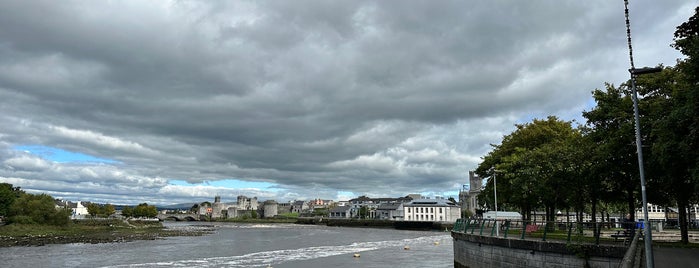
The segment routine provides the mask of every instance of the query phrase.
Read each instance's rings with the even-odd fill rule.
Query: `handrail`
[[[533,238],[540,239],[545,242],[550,239],[559,240],[564,240],[568,243],[590,243],[599,245],[604,228],[605,230],[604,235],[606,243],[612,240],[616,241],[621,237],[630,238],[630,236],[625,236],[618,234],[623,226],[618,222],[588,222],[582,223],[574,221],[569,222],[565,221],[541,221],[537,222],[525,220],[522,220],[469,218],[470,219],[459,219],[456,221],[452,231],[465,233],[476,234],[482,236],[496,236],[506,238],[511,235],[516,235],[518,239]],[[496,232],[495,228],[499,228],[499,232]],[[610,232],[616,231],[616,234]]]
[[[638,240],[640,236],[642,229],[638,228],[634,234],[634,237],[632,241],[623,258],[618,267],[619,268],[627,268],[640,267],[642,263],[640,257],[642,252],[638,246]]]

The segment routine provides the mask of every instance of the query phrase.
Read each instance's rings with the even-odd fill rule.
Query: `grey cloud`
[[[239,1],[105,2],[3,1],[0,5],[0,108],[0,145],[10,153],[13,145],[32,144],[50,146],[115,160],[117,164],[81,167],[45,162],[45,167],[7,152],[2,155],[1,177],[59,194],[65,191],[72,197],[89,196],[103,200],[134,200],[149,197],[159,200],[196,198],[219,191],[231,196],[242,192],[283,200],[293,198],[333,197],[338,191],[384,195],[448,191],[464,182],[468,170],[518,121],[535,116],[579,114],[586,106],[591,90],[608,82],[619,83],[628,77],[623,5],[607,1],[575,2],[548,1],[533,3],[502,1],[473,2],[387,1],[314,1],[246,2]],[[661,47],[645,40],[670,33],[692,10],[681,0],[660,3],[632,3],[633,33],[641,55],[663,56],[659,60],[671,66],[677,54],[670,53],[671,34]],[[196,182],[229,178],[276,183],[275,191],[199,188],[167,185],[168,178]],[[71,191],[63,181],[84,182],[91,186]],[[121,197],[127,192],[136,193],[134,198]],[[645,19],[653,17],[660,27]],[[50,174],[56,181],[45,181]]]

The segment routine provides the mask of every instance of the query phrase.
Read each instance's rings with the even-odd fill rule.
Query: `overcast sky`
[[[79,1],[1,0],[0,9],[0,180],[34,193],[44,192],[63,199],[126,204],[166,204],[211,201],[216,194],[229,203],[238,195],[283,201],[319,198],[344,200],[361,195],[373,197],[396,197],[414,193],[448,197],[456,194],[485,154],[518,124],[552,115],[581,122],[581,112],[595,106],[590,92],[608,82],[617,85],[628,79],[629,60],[622,0],[562,1],[148,1]],[[673,65],[682,55],[670,47],[675,27],[690,18],[699,0],[639,0],[630,3],[635,66]]]

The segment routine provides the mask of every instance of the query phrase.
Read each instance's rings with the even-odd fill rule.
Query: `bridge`
[[[161,221],[167,220],[184,221],[199,221],[200,218],[199,215],[192,213],[165,214],[159,213],[156,217]]]

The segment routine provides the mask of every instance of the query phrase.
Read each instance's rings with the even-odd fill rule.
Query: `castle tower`
[[[469,189],[466,194],[464,189],[463,191],[465,199],[462,202],[462,207],[471,213],[471,215],[476,215],[476,209],[479,208],[478,201],[478,196],[482,189],[482,179],[473,171],[469,171]],[[461,193],[460,196],[461,199]]]

